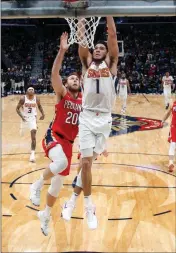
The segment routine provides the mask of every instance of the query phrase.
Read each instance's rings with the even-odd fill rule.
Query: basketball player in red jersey
[[[174,100],[173,104],[169,110],[164,117],[162,122],[164,123],[168,118],[172,113],[171,127],[170,125],[170,132],[168,140],[170,142],[169,157],[169,172],[173,172],[174,168],[174,159],[176,152],[176,98],[175,101]]]
[[[20,98],[20,99],[16,108],[16,111],[21,118],[22,119],[21,126],[23,128],[28,127],[31,133],[31,153],[29,161],[31,162],[35,162],[35,157],[36,141],[37,121],[37,106],[42,115],[41,114],[40,120],[43,120],[45,116],[40,100],[35,94],[34,88],[33,87],[29,87],[27,90],[26,95]],[[22,112],[21,110],[22,108]]]
[[[60,74],[59,74],[65,53],[69,47],[67,42],[68,38],[68,33],[63,33],[60,40],[60,49],[56,58],[53,65],[51,78],[52,80],[52,85],[56,94],[57,99],[57,103],[55,107],[55,116],[47,131],[46,135],[43,141],[43,147],[46,154],[50,159],[52,161],[37,181],[31,185],[30,192],[30,196],[31,202],[35,205],[40,206],[40,192],[45,180],[51,179],[51,185],[48,190],[46,208],[42,211],[38,211],[38,217],[41,223],[41,229],[44,235],[48,236],[49,228],[49,224],[51,209],[53,206],[63,184],[64,177],[69,175],[71,162],[72,152],[72,146],[75,139],[78,133],[78,118],[80,113],[82,109],[82,98],[79,92],[80,86],[80,81],[78,76],[74,73],[67,78],[67,82],[65,86],[63,84]]]

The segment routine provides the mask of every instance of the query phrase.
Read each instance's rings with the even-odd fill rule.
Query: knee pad
[[[59,144],[56,145],[56,146],[51,149],[50,150],[48,155],[51,160],[53,161],[49,166],[49,167],[51,171],[54,175],[57,175],[67,168],[68,164],[68,161],[66,156],[64,152],[63,151],[62,146]]]
[[[174,156],[175,154],[176,146],[176,142],[171,142],[170,145],[169,152],[169,156]]]
[[[55,176],[51,179],[51,184],[48,190],[48,193],[52,196],[56,198],[58,197],[61,187],[62,189],[64,177],[59,175]]]
[[[50,163],[49,167],[51,172],[56,176],[57,175],[66,169],[68,165],[68,163],[67,159],[61,158],[59,159],[56,161],[56,160],[51,163]]]

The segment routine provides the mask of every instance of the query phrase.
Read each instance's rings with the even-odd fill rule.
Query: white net
[[[85,48],[94,48],[94,37],[96,30],[97,27],[101,18],[102,17],[91,17],[87,18],[79,18],[81,19],[75,18],[66,18],[67,21],[70,27],[70,36],[68,41],[70,45],[74,43],[76,43],[80,45]]]

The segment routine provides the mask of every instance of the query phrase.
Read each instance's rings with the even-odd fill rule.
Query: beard
[[[69,87],[67,88],[70,92],[75,93],[76,93],[80,91],[80,87],[78,88]]]
[[[95,59],[92,55],[92,59],[95,63],[99,64],[103,61],[105,60],[106,56],[107,55],[104,56],[100,59]]]

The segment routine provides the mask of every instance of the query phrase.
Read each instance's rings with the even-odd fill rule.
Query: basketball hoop
[[[94,43],[93,45],[94,40],[94,36],[101,17],[78,18],[76,14],[74,18],[65,18],[69,25],[70,29],[70,36],[68,40],[69,45],[76,43],[80,45],[85,48],[94,48]],[[63,0],[64,4],[64,7],[70,10],[73,9],[77,14],[77,10],[84,9],[86,9],[89,5],[89,0]]]
[[[101,18],[102,17],[91,17],[87,18],[65,18],[67,21],[69,25],[70,29],[70,36],[68,41],[69,43],[69,45],[76,43],[80,45],[85,48],[94,48],[94,38],[96,30],[97,27]]]

